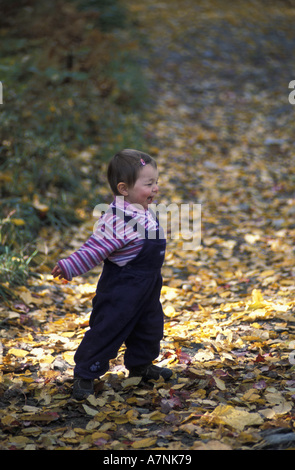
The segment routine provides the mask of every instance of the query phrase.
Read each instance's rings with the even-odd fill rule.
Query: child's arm
[[[53,268],[53,269],[51,273],[53,276],[54,277],[59,277],[59,279],[65,279],[65,277],[64,273],[58,264]]]
[[[81,275],[92,269],[99,264],[113,252],[122,248],[128,241],[124,236],[117,238],[116,236],[112,237],[114,229],[114,220],[116,217],[113,213],[113,211],[109,211],[101,217],[94,233],[79,249],[67,258],[59,260],[52,272],[52,274],[61,278],[71,281],[73,277]],[[122,219],[120,225],[124,226]]]
[[[120,250],[131,242],[138,239],[137,232],[134,232],[132,223],[128,227],[124,221],[124,217],[120,216],[110,210],[101,217],[94,233],[79,249],[67,258],[59,260],[52,273],[71,282],[73,277],[81,275],[92,269],[113,253]],[[143,240],[139,238],[139,246],[132,247],[137,254],[142,246]],[[130,253],[127,254],[130,258]]]

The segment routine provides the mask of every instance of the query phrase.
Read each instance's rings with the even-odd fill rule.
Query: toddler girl
[[[108,180],[115,198],[112,204],[100,219],[94,233],[82,247],[66,259],[60,260],[52,271],[53,276],[69,280],[88,271],[103,261],[104,265],[92,303],[93,307],[89,323],[90,328],[86,333],[74,356],[75,361],[73,394],[75,398],[82,399],[93,393],[93,381],[107,372],[109,368],[109,360],[115,358],[121,345],[125,343],[124,365],[129,371],[129,376],[141,376],[144,380],[157,379],[161,376],[166,380],[171,377],[173,371],[151,364],[160,353],[160,342],[163,336],[163,310],[159,299],[162,283],[161,269],[164,259],[166,242],[157,220],[148,207],[152,202],[158,191],[158,174],[156,162],[150,155],[136,150],[126,149],[113,156],[108,167]]]

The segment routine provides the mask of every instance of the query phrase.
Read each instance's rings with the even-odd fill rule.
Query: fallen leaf
[[[98,407],[102,407],[106,404],[107,400],[106,398],[98,397],[97,398],[93,395],[89,395],[87,398],[87,401],[93,406]]]
[[[226,386],[224,382],[225,381],[223,381],[219,378],[218,377],[214,377],[214,381],[215,381],[217,387],[221,390],[226,390]]]
[[[214,358],[214,354],[212,351],[208,350],[201,350],[197,352],[194,357],[194,361],[199,362],[203,362],[212,360]]]
[[[235,429],[239,431],[243,431],[245,427],[263,424],[263,420],[259,413],[253,412],[249,412],[241,408],[220,404],[222,405],[217,406],[214,410],[210,415],[215,421],[219,423],[228,425]]]
[[[96,410],[90,407],[86,404],[83,403],[82,405],[84,409],[84,410],[87,414],[87,415],[91,416],[95,416],[99,413],[98,410]]]
[[[131,446],[134,449],[142,449],[150,447],[156,444],[157,440],[157,438],[147,437],[149,438],[146,438],[133,442]]]
[[[232,447],[229,445],[217,440],[210,440],[206,443],[202,442],[195,442],[193,445],[192,449],[195,450],[232,450]]]
[[[98,439],[105,439],[103,440],[108,441],[112,438],[111,437],[108,433],[97,431],[90,436],[93,442],[100,440]]]
[[[8,354],[10,354],[20,358],[26,357],[29,353],[30,352],[22,349],[15,348],[11,348],[8,350]]]
[[[171,305],[169,305],[164,308],[164,313],[166,317],[173,318],[179,315],[179,312],[176,312],[175,308]]]
[[[142,378],[143,377],[131,377],[126,379],[122,382],[123,389],[124,388],[133,387],[138,385],[141,382]]]
[[[290,412],[291,411],[293,407],[293,403],[291,402],[285,401],[273,407],[272,409],[275,413],[275,414],[279,415],[283,415]]]

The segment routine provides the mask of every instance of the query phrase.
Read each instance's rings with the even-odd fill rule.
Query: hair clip
[[[140,161],[141,165],[145,166],[146,164],[146,163],[141,157]]]

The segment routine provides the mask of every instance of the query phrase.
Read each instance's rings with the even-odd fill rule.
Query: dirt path
[[[154,102],[151,102],[148,128],[157,140],[159,159],[162,164],[163,189],[168,201],[202,203],[203,234],[202,240],[205,247],[220,244],[222,248],[217,255],[220,262],[224,257],[229,267],[254,272],[251,278],[257,287],[262,287],[258,272],[271,267],[279,277],[292,278],[294,227],[294,153],[293,149],[294,109],[288,100],[289,92],[288,85],[295,73],[292,57],[294,38],[291,19],[295,8],[269,6],[266,10],[257,2],[251,2],[245,10],[243,2],[199,2],[183,1],[181,5],[178,1],[154,3],[148,1],[142,7],[131,3],[144,35],[148,36],[147,58],[147,72],[152,78]],[[206,249],[200,254],[206,256]],[[223,257],[222,250],[228,251]]]

